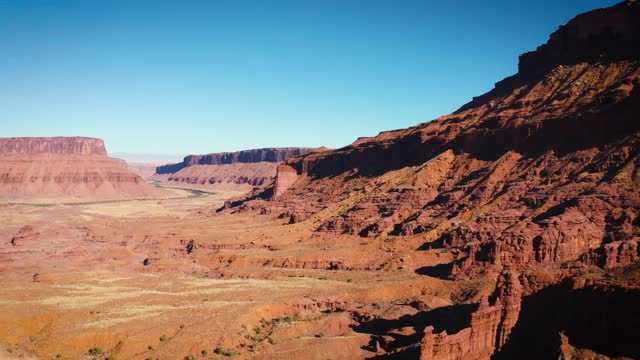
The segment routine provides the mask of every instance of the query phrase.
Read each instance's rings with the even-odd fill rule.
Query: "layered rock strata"
[[[103,141],[99,139],[76,137],[56,137],[52,138],[0,138],[0,196],[9,200],[32,199],[72,201],[79,200],[102,200],[140,198],[162,196],[164,192],[145,183],[141,177],[129,171],[123,161],[108,157]]]
[[[312,153],[288,160],[281,180],[242,199],[227,202],[226,211],[256,211],[300,222],[313,217],[317,234],[324,236],[352,235],[367,238],[393,238],[424,239],[418,250],[441,249],[454,252],[454,261],[448,265],[448,277],[465,277],[499,269],[506,264],[522,271],[533,264],[546,265],[574,262],[572,266],[599,265],[609,267],[629,264],[639,257],[637,243],[640,232],[640,198],[637,191],[640,180],[640,122],[636,121],[640,108],[640,58],[636,41],[640,33],[640,4],[628,1],[609,8],[597,10],[577,17],[551,36],[549,43],[522,57],[519,73],[496,84],[495,89],[465,105],[453,114],[406,129],[384,132],[373,138],[362,138],[342,149]]]
[[[314,149],[304,148],[267,148],[227,153],[218,153],[202,155],[188,155],[181,163],[158,166],[152,179],[162,182],[164,186],[186,187],[207,190],[239,190],[248,191],[254,188],[272,183],[277,171],[278,164],[292,157],[307,154]]]
[[[444,331],[434,335],[434,326],[427,326],[424,331],[424,335],[421,344],[421,351],[420,360],[430,360],[434,359],[455,360],[461,359],[472,360],[489,359],[494,352],[499,351],[507,341],[512,328],[516,324],[520,310],[522,293],[521,286],[518,280],[517,274],[510,272],[504,272],[500,277],[495,292],[493,302],[490,306],[488,297],[482,297],[477,310],[471,314],[470,326],[454,334],[448,334]]]

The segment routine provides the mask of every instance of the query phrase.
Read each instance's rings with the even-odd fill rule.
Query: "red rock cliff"
[[[122,199],[143,197],[162,196],[162,190],[154,188],[145,183],[142,178],[128,170],[124,161],[108,157],[102,140],[98,139],[77,137],[56,137],[52,138],[0,138],[0,197],[12,201],[24,199],[57,200],[61,201]]]
[[[236,152],[228,152],[199,155],[189,155],[184,158],[183,162],[175,164],[169,164],[157,167],[155,172],[158,174],[174,173],[185,167],[196,165],[218,165],[240,163],[247,163],[268,162],[277,163],[285,161],[291,157],[303,155],[310,153],[313,149],[309,148],[264,148],[260,149],[245,150]]]
[[[19,137],[17,138],[0,138],[0,154],[18,153],[23,154],[68,154],[91,155],[107,155],[104,143],[101,139],[82,137]]]
[[[640,236],[640,199],[638,195],[640,158],[640,56],[636,40],[640,33],[640,4],[628,1],[610,8],[598,10],[577,17],[552,36],[548,44],[523,57],[519,73],[496,84],[495,89],[477,98],[454,113],[407,129],[384,132],[373,138],[363,138],[342,149],[318,152],[290,159],[286,163],[301,176],[271,201],[275,188],[226,205],[290,218],[290,222],[299,222],[327,208],[315,233],[331,236],[346,234],[371,238],[406,237],[408,241],[424,241],[415,248],[451,251],[455,259],[447,266],[449,277],[466,277],[499,270],[507,264],[521,270],[533,265],[575,264],[607,266],[627,264],[638,257],[637,240]],[[417,270],[425,274],[433,274],[435,270],[426,267]]]
[[[424,336],[422,340],[420,360],[487,360],[507,342],[511,330],[517,322],[520,310],[522,290],[516,273],[504,272],[500,277],[494,295],[495,300],[490,306],[488,297],[483,297],[476,312],[471,314],[470,327],[465,328],[454,334],[449,334],[445,332],[434,334],[432,326],[427,326],[424,331]]]
[[[302,148],[266,148],[227,153],[218,153],[202,155],[190,155],[184,158],[183,162],[175,164],[169,164],[157,167],[153,179],[165,182],[171,186],[185,187],[201,189],[219,189],[248,191],[255,187],[261,186],[271,183],[276,174],[277,165],[292,157],[303,155],[312,151],[314,149]],[[282,189],[283,182],[280,180],[278,189]]]
[[[281,195],[290,187],[294,184],[298,177],[297,172],[294,168],[286,164],[282,164],[277,167],[277,173],[275,182],[274,193],[274,199]]]

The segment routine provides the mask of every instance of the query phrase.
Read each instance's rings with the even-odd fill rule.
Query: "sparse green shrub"
[[[184,329],[185,327],[184,323],[183,325],[182,323],[179,327],[180,329]]]
[[[217,347],[214,351],[216,354],[228,357],[237,356],[238,354],[237,352],[226,350],[220,347]]]
[[[184,360],[196,360],[196,357],[193,355],[188,355],[184,357]]]
[[[152,350],[155,348],[151,345],[149,345],[147,346],[148,350]]]
[[[324,335],[321,331],[320,333],[313,335],[317,338],[321,338],[325,336]]]
[[[105,360],[116,360],[114,355],[109,355],[111,356],[106,357]]]
[[[317,279],[321,280],[328,280],[328,277],[324,276],[322,276]]]
[[[205,357],[208,355],[208,351],[205,349],[204,348],[201,352],[201,354],[204,358]]]
[[[57,353],[55,357],[58,359],[62,358],[62,354],[58,353],[58,355]]]
[[[89,349],[87,353],[90,355],[99,355],[103,353],[103,351],[102,349],[98,347],[94,347],[94,348]]]
[[[163,342],[167,341],[167,339],[168,339],[166,335],[162,335],[159,339],[162,343]]]

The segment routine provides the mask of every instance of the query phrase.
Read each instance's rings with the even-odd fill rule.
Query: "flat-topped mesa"
[[[634,0],[629,0],[608,8],[595,10],[579,15],[552,33],[547,43],[530,52],[521,55],[519,60],[519,74],[528,74],[546,71],[558,65],[570,65],[582,62],[602,62],[629,59],[637,59],[640,52],[640,24],[638,20],[640,13],[640,5]]]
[[[0,138],[0,154],[66,154],[89,155],[107,155],[103,140],[95,138],[81,137],[15,137],[13,138]]]
[[[220,165],[240,163],[247,163],[268,162],[277,163],[282,162],[292,157],[308,154],[315,149],[310,148],[264,148],[260,149],[244,150],[236,152],[227,152],[198,155],[189,155],[184,158],[183,162],[175,164],[169,164],[156,167],[156,174],[172,174],[186,167],[196,165]]]
[[[77,137],[28,137],[24,138],[0,138],[0,199],[10,201],[27,199],[46,202],[88,200],[115,200],[164,196],[164,192],[145,183],[141,177],[128,170],[126,161],[108,157],[103,141],[95,138]]]

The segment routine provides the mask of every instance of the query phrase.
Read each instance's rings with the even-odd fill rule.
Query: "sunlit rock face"
[[[108,157],[103,141],[99,139],[79,137],[42,137],[40,138],[0,138],[0,196],[7,199],[88,200],[124,199],[159,196],[163,192],[146,184],[142,178],[128,170],[124,161]]]

